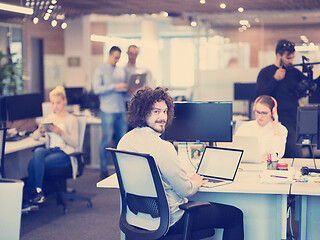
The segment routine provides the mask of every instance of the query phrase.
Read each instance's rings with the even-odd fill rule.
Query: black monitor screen
[[[6,115],[6,100],[5,96],[0,96],[0,121],[4,121],[5,122],[7,120]]]
[[[227,142],[232,141],[232,102],[175,102],[175,117],[172,124],[168,126],[163,136],[164,139],[171,141],[180,141],[187,142],[191,141],[212,142]]]
[[[302,107],[298,107],[297,116],[297,125],[296,129],[297,135],[297,144],[316,145],[317,143],[318,121],[318,106],[304,106]]]
[[[82,105],[84,97],[84,92],[83,88],[76,88],[78,87],[72,88],[67,88],[66,86],[65,90],[67,99],[67,103],[70,105],[77,104]]]
[[[8,121],[12,121],[42,116],[42,95],[37,93],[35,94],[25,94],[5,97],[7,113],[7,119]]]
[[[256,83],[234,83],[234,99],[237,100],[249,100],[254,101],[256,97]]]
[[[318,86],[315,92],[310,95],[312,96],[309,96],[309,100],[308,98],[310,104],[320,104],[320,87]]]

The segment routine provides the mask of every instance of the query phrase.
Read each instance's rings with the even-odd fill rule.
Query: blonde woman
[[[272,97],[267,95],[264,95],[257,97],[254,103],[253,109],[255,116],[255,120],[249,121],[241,124],[235,133],[236,136],[254,136],[258,137],[260,157],[265,159],[268,153],[274,153],[278,154],[279,159],[283,157],[285,150],[287,134],[288,132],[286,128],[278,121],[277,104],[276,100]]]
[[[78,144],[78,122],[77,118],[66,111],[65,106],[67,103],[65,91],[62,86],[58,86],[50,92],[49,97],[54,112],[44,119],[37,129],[32,135],[33,139],[38,139],[42,136],[45,136],[46,140],[46,147],[40,147],[35,149],[33,157],[29,164],[28,172],[29,176],[29,195],[31,203],[43,203],[45,200],[42,190],[42,186],[44,174],[46,169],[64,168],[71,165],[71,161],[68,154],[73,153]]]

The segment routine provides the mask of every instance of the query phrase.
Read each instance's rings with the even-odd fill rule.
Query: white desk
[[[300,219],[299,231],[300,235],[299,240],[308,240],[319,239],[320,213],[320,183],[302,182],[294,182],[291,187],[291,195],[298,195],[296,213]],[[293,165],[296,170],[300,170],[303,165],[310,168],[314,168],[313,159],[295,159]],[[320,166],[320,159],[316,159],[316,164],[319,169]]]
[[[22,140],[9,142],[11,141],[6,142],[5,147],[4,169],[6,178],[17,179],[21,179],[28,176],[27,170],[28,168],[28,164],[31,159],[33,155],[32,149],[36,147],[44,144],[44,139],[37,141],[30,137],[29,137]]]
[[[197,200],[217,202],[233,205],[239,207],[244,213],[245,235],[245,240],[255,240],[286,239],[286,217],[287,199],[286,197],[289,192],[290,184],[261,184],[259,178],[259,172],[239,172],[234,183],[214,188],[201,188],[197,194],[190,198],[192,200]],[[118,188],[118,186],[116,174],[115,174],[97,183],[97,187],[108,188]],[[214,239],[221,239],[221,231],[216,232]]]
[[[90,165],[88,165],[89,167],[96,168],[100,168],[100,162],[99,149],[102,136],[101,123],[101,119],[96,117],[89,117],[87,120],[87,124],[89,125],[90,129]]]

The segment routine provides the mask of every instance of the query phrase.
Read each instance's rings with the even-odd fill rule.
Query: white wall
[[[229,68],[231,69],[211,70],[204,71],[200,70],[195,71],[195,83],[193,95],[193,101],[233,101],[233,112],[247,112],[248,106],[246,102],[242,101],[234,101],[234,91],[233,86],[235,82],[245,83],[256,82],[257,77],[260,70],[260,68],[241,69],[242,68]]]
[[[91,69],[91,53],[90,30],[90,22],[87,16],[66,21],[68,26],[65,32],[65,60],[66,68],[65,81],[65,85],[69,87],[86,86],[90,80],[90,71],[87,69]],[[80,58],[80,66],[68,66],[68,58]]]

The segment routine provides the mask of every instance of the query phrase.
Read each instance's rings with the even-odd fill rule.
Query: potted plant
[[[4,54],[4,53],[0,51],[0,95],[13,95],[20,94],[22,93],[24,88],[23,73],[23,69],[22,64],[20,60],[15,61],[14,62],[12,57],[16,54]]]

